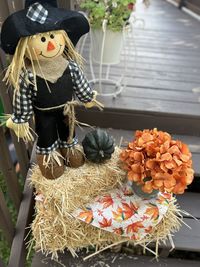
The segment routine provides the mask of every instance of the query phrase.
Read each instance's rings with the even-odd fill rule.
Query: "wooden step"
[[[172,258],[162,259],[164,258],[159,258],[158,263],[153,257],[145,256],[129,255],[121,253],[117,253],[105,252],[94,257],[86,261],[83,261],[84,256],[90,255],[83,252],[79,254],[79,258],[73,258],[69,252],[67,252],[63,255],[61,255],[60,260],[64,265],[60,265],[60,264],[53,261],[49,258],[45,258],[41,253],[36,253],[33,260],[31,267],[58,267],[62,266],[69,267],[135,267],[176,267],[189,267],[187,266],[196,267],[200,267],[200,261],[184,260]]]
[[[114,100],[110,97],[107,97],[107,99],[101,101],[106,105],[103,112],[96,109],[87,110],[83,109],[77,109],[77,117],[79,121],[87,123],[91,125],[95,125],[103,128],[107,128],[111,127],[117,129],[132,130],[148,128],[156,128],[173,133],[184,135],[189,135],[198,136],[200,131],[200,115],[196,115],[180,114],[175,113],[163,112],[163,107],[161,102],[157,102],[159,110],[154,111],[154,108],[150,107],[156,105],[156,100],[147,100],[146,104],[144,100],[137,100],[133,101],[129,98],[124,99],[125,101]],[[172,110],[174,110],[175,103],[167,107]],[[144,106],[149,110],[144,110]]]
[[[179,135],[172,135],[174,139],[183,141],[184,142],[189,145],[190,149],[192,153],[193,162],[193,166],[195,171],[195,175],[196,177],[200,177],[200,163],[199,165],[200,159],[200,137],[195,136]],[[133,129],[130,131],[131,130],[114,129],[110,128],[111,126],[106,129],[113,137],[114,137],[116,146],[117,144],[118,146],[122,140],[122,146],[126,146],[127,142],[131,141],[133,139],[134,133]],[[77,134],[80,142],[83,140],[84,136],[87,132],[92,130],[89,128],[82,128],[82,130],[81,131],[78,127],[77,130]],[[95,123],[89,125],[99,125],[99,121],[100,120],[96,119]],[[85,119],[79,121],[86,121],[86,117]]]
[[[191,215],[198,219],[200,219],[200,209],[197,207],[200,207],[200,195],[199,193],[187,192],[182,195],[177,195],[178,204],[179,204],[181,209],[187,212]],[[197,225],[199,228],[199,233],[200,231],[200,220],[198,225],[197,223]],[[183,216],[186,218],[191,217],[186,215]],[[200,246],[199,247],[200,249]]]

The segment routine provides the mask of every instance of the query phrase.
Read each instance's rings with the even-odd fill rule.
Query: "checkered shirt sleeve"
[[[71,74],[73,84],[73,88],[76,95],[81,102],[86,103],[92,101],[94,95],[93,91],[90,86],[88,81],[84,75],[82,71],[74,61],[70,61],[72,62],[69,62],[69,66]]]
[[[25,123],[29,120],[33,113],[33,108],[32,103],[33,99],[36,95],[36,92],[33,85],[33,74],[29,71],[23,71],[20,77],[19,82],[20,88],[15,94],[13,100],[13,110],[12,119],[14,123]]]

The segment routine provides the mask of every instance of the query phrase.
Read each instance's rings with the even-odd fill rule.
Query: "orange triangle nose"
[[[55,48],[54,44],[50,41],[48,42],[47,51],[51,51],[55,49]]]

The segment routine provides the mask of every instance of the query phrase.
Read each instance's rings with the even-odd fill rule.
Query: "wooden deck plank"
[[[141,57],[135,56],[131,57],[130,57],[126,63],[127,64],[128,72],[131,68],[132,69],[155,71],[163,71],[171,73],[176,73],[185,74],[190,77],[192,77],[195,75],[197,75],[200,70],[200,62],[199,64],[195,66],[187,64],[178,64],[177,60],[169,63],[171,64],[167,64],[167,62],[162,60],[159,61],[154,59],[149,60],[148,58],[140,56]],[[125,59],[122,56],[120,64],[111,67],[111,69],[118,69],[124,67],[125,63]],[[86,64],[86,66],[89,70],[89,64]],[[198,56],[198,55],[199,54],[195,55]],[[162,65],[162,70],[161,68]]]
[[[127,87],[124,92],[124,95],[128,96],[126,97],[140,98],[144,99],[148,97],[148,99],[156,100],[157,99],[165,101],[176,102],[181,102],[184,106],[184,103],[198,103],[199,105],[198,99],[194,93],[192,92],[184,92],[184,94],[180,94],[180,92],[174,91],[169,92],[168,90],[153,89],[147,88],[139,88],[127,86]]]
[[[100,95],[98,99],[104,104],[105,108],[111,108],[117,110],[127,110],[132,111],[130,110],[139,111],[149,111],[157,113],[159,112],[173,114],[179,116],[194,116],[199,117],[200,115],[200,107],[199,103],[189,103],[179,104],[179,102],[175,101],[170,101],[158,99],[154,99],[153,101],[147,97],[148,98],[142,98],[134,97],[136,98],[131,98],[122,94],[121,96],[114,99],[111,97],[100,97]]]
[[[132,36],[136,38],[127,37],[127,42],[133,45],[138,43],[139,47],[142,47],[156,48],[163,49],[164,51],[173,50],[178,50],[178,48],[179,48],[181,52],[185,52],[189,51],[194,53],[198,53],[195,51],[197,51],[199,47],[199,43],[196,42],[198,38],[197,37],[199,36],[193,36],[193,39],[182,38],[182,40],[179,39],[178,36],[175,38],[171,36],[163,36],[162,38],[158,38],[149,34],[143,34],[143,30],[135,28],[134,32],[134,36]],[[168,42],[166,46],[166,44],[167,40]]]
[[[132,48],[134,53],[135,48],[137,48],[137,51],[146,52],[151,52],[162,55],[167,54],[172,55],[183,56],[187,59],[188,58],[194,59],[199,53],[199,44],[196,39],[192,40],[186,40],[183,38],[179,38],[175,39],[171,37],[171,41],[169,45],[166,45],[166,42],[169,42],[170,36],[168,40],[166,39],[161,39],[160,37],[144,36],[145,34],[144,30],[138,33],[137,30],[135,30],[132,38],[127,36],[123,51],[125,52],[128,49]],[[85,48],[86,53],[89,49],[89,43],[86,43]]]
[[[171,59],[175,61],[181,62],[187,64],[187,62],[194,62],[192,63],[198,64],[199,62],[198,58],[192,57],[190,57],[189,52],[187,56],[178,54],[180,55],[173,53],[175,54],[165,53],[159,53],[161,52],[142,50],[144,51],[137,51],[137,56],[140,57],[140,56],[147,57],[159,58],[166,59]],[[134,57],[135,51],[129,51],[129,54]],[[124,54],[122,51],[122,55]]]
[[[180,205],[181,209],[187,212],[191,215],[195,217],[195,218],[200,219],[200,208],[196,208],[200,206],[200,200],[199,193],[192,193],[188,192],[182,195],[177,195],[178,204]],[[199,219],[199,226],[200,228],[200,220]],[[187,217],[186,215],[183,217]],[[189,215],[188,217],[190,217]]]
[[[199,69],[200,63],[192,61],[193,62],[187,62],[187,63],[183,65],[183,63],[179,61],[173,60],[173,57],[172,59],[162,58],[156,58],[149,56],[142,56],[141,54],[139,58],[137,54],[137,58],[133,57],[130,57],[129,60],[133,64],[138,63],[136,62],[145,63],[149,63],[153,65],[157,64],[162,66],[166,65],[165,66],[179,67],[190,68],[195,68]],[[124,57],[121,58],[124,59]]]
[[[143,40],[141,42],[139,34],[138,37],[134,31],[135,39],[126,38],[126,43],[123,52],[127,51],[128,49],[132,49],[133,53],[137,48],[137,51],[144,52],[149,52],[161,55],[163,55],[167,54],[175,56],[176,55],[187,58],[195,59],[196,58],[194,57],[199,55],[199,46],[197,42],[194,42],[182,40],[172,40],[172,43],[177,43],[177,45],[174,45],[166,46],[167,39],[162,41],[159,38],[159,43],[156,38],[147,38],[147,37]],[[88,53],[89,48],[89,43],[86,43],[85,48],[85,53]],[[145,33],[141,32],[141,36]],[[198,65],[198,61],[195,60],[195,61]]]
[[[180,65],[184,63],[185,63],[185,65],[189,64],[192,66],[198,66],[199,68],[198,52],[192,56],[192,54],[190,57],[189,50],[187,54],[185,53],[176,53],[175,51],[172,53],[160,49],[160,51],[157,49],[152,49],[150,50],[149,48],[145,49],[145,48],[142,49],[136,46],[132,45],[123,50],[121,54],[122,58],[122,60],[126,54],[129,57],[130,63],[132,58],[135,62],[136,59],[139,60],[141,56],[142,57],[149,59],[150,58],[154,60],[157,60],[162,59],[162,61],[167,61],[167,60]],[[86,59],[89,51],[89,47],[88,50],[86,48],[83,55]],[[138,49],[136,53],[135,49]],[[135,56],[137,52],[137,58]]]
[[[98,255],[84,262],[83,260],[84,256],[90,255],[83,252],[79,253],[79,258],[73,259],[69,252],[66,253],[60,257],[63,264],[67,267],[135,267],[189,267],[187,266],[195,267],[199,267],[200,261],[185,260],[169,258],[165,259],[159,258],[158,262],[152,257],[148,256],[128,255],[121,253],[112,253],[108,251]],[[57,263],[49,259],[46,260],[44,256],[38,253],[34,257],[33,262],[31,267],[60,267],[59,263]]]
[[[190,42],[189,44],[188,42],[186,47],[181,49],[179,46],[169,48],[169,46],[166,47],[166,42],[164,45],[164,42],[153,46],[151,42],[148,46],[147,42],[146,44],[142,43],[137,40],[137,42],[128,42],[128,43],[125,47],[125,52],[128,48],[132,47],[131,48],[137,47],[137,51],[145,52],[143,51],[148,52],[157,53],[163,55],[163,54],[183,56],[184,56],[186,60],[188,57],[192,59],[196,59],[194,58],[199,55],[199,47],[196,46]],[[188,54],[189,51],[189,56]]]
[[[181,93],[179,94],[184,94],[184,92],[189,92],[191,93],[193,88],[199,88],[199,83],[193,83],[187,84],[183,82],[175,82],[171,83],[170,81],[158,80],[154,80],[150,78],[142,77],[135,77],[135,75],[133,75],[132,79],[129,80],[129,87],[144,88],[144,89],[149,88],[149,89],[168,90],[170,95],[171,91],[178,91]],[[195,94],[195,96],[198,96],[198,94]]]
[[[186,103],[197,103],[199,106],[199,101],[196,93],[195,95],[192,91],[189,92],[185,92],[181,94],[180,93],[179,91],[173,90],[169,91],[168,89],[153,88],[145,87],[137,87],[129,85],[127,85],[127,86],[120,97],[128,97],[132,99],[135,99],[139,98],[144,99],[158,100],[174,102],[181,102],[183,106],[185,102]],[[104,92],[107,92],[112,91],[112,86],[106,85],[104,85],[103,88]],[[133,104],[135,101],[133,100]]]
[[[200,230],[199,232],[200,226],[200,221],[195,220],[193,219],[189,219],[185,218],[184,221],[190,228],[186,227],[188,226],[183,225],[178,232],[174,234],[173,239],[175,247],[177,250],[190,251],[199,252],[200,250]],[[169,246],[171,245],[167,244],[168,247],[171,247]]]
[[[144,79],[161,80],[170,81],[171,83],[176,82],[193,83],[200,84],[200,79],[198,73],[200,72],[192,73],[185,73],[169,71],[159,70],[148,69],[144,67],[145,68],[137,68],[137,62],[133,63],[132,61],[132,67],[130,67],[129,63],[127,66],[127,70],[125,76],[127,79],[129,83],[130,80],[131,82],[133,77],[144,77]],[[126,66],[122,64],[121,66],[116,67],[112,67],[110,70],[110,76],[112,77],[116,77],[114,78],[116,81],[117,77],[116,76],[120,77],[122,74],[122,69]],[[94,66],[94,70],[98,75],[99,70],[99,66]],[[105,77],[106,72],[106,68],[104,68],[102,72],[102,73]],[[89,69],[89,67],[87,64],[87,68]]]
[[[77,119],[82,122],[83,122],[103,128],[107,128],[111,127],[117,129],[121,129],[130,130],[158,128],[168,132],[177,134],[186,135],[199,136],[200,129],[199,118],[198,116],[192,116],[176,114],[172,114],[161,112],[153,112],[142,110],[118,110],[111,108],[105,108],[103,113],[96,109],[88,110],[78,108],[77,111]]]

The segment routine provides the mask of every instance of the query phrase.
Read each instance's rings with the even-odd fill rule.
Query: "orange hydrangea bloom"
[[[178,194],[182,194],[190,183],[193,181],[194,175],[194,171],[192,168],[192,163],[191,154],[187,145],[178,140],[173,140],[170,134],[156,129],[150,130],[147,129],[143,131],[136,131],[134,140],[128,144],[127,148],[121,152],[120,157],[121,160],[124,164],[124,168],[128,173],[128,179],[137,183],[137,184],[142,186],[142,190],[147,193],[151,193],[154,189],[162,192],[166,192]]]

